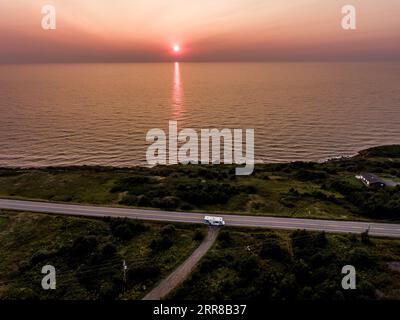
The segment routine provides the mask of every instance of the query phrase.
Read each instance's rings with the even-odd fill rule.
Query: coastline
[[[389,222],[400,219],[389,210],[387,215],[379,216],[372,212],[365,213],[362,198],[374,195],[377,191],[366,188],[354,178],[362,171],[382,172],[385,176],[395,179],[400,178],[400,170],[392,167],[395,162],[400,169],[400,145],[377,146],[360,152],[356,156],[349,158],[332,159],[323,163],[311,162],[302,162],[255,164],[255,174],[247,177],[236,177],[233,173],[235,165],[189,165],[157,166],[151,168],[139,166],[131,167],[82,166],[31,168],[0,168],[0,198],[65,203],[72,203],[116,207],[122,207],[173,211],[241,215],[290,217],[329,220],[343,220]],[[392,188],[387,188],[390,193]],[[354,200],[353,194],[357,196]]]
[[[400,147],[400,144],[385,144],[383,145],[378,145],[368,148],[360,150],[350,155],[339,155],[326,158],[322,158],[318,160],[296,160],[280,161],[278,160],[269,162],[255,159],[255,166],[260,165],[288,164],[297,162],[312,163],[319,163],[321,164],[333,161],[338,161],[351,159],[362,155],[369,151],[383,148]],[[128,166],[108,165],[101,165],[81,164],[76,165],[64,165],[26,166],[0,166],[0,169],[13,169],[17,170],[34,169],[64,168],[103,168],[118,169],[127,170],[137,168],[151,168],[156,167],[145,164],[140,164]],[[166,164],[165,166],[178,166],[176,165]],[[209,166],[213,166],[210,163]],[[205,165],[197,164],[203,166]]]

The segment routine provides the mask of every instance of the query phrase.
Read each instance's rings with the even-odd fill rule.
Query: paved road
[[[184,261],[181,265],[166,278],[160,282],[157,286],[144,297],[143,300],[160,300],[165,297],[175,288],[186,279],[200,260],[204,256],[214,243],[218,235],[219,229],[214,227],[210,227],[208,231],[207,235],[203,241],[197,249],[193,252],[189,258]]]
[[[133,219],[176,222],[193,223],[201,223],[205,215],[200,213],[180,212],[135,209],[107,207],[50,203],[44,202],[24,201],[4,199],[0,199],[0,209],[7,209],[47,213],[84,216],[97,217],[125,217]],[[400,237],[400,224],[374,223],[343,221],[337,221],[310,219],[282,218],[278,217],[254,216],[232,215],[221,215],[217,215],[224,218],[227,226],[248,227],[256,227],[287,230],[304,229],[312,231],[340,232],[347,233],[362,233],[369,227],[371,235],[393,237]]]

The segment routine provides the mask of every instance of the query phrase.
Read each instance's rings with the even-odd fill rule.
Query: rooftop
[[[368,184],[373,184],[378,183],[386,185],[386,182],[382,179],[376,175],[369,173],[361,173],[360,175],[361,179],[362,179],[368,182]]]

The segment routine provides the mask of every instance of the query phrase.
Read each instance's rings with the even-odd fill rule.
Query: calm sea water
[[[320,160],[336,156],[352,155],[361,149],[382,144],[400,143],[400,63],[223,63],[165,63],[161,64],[94,64],[0,65],[0,166],[99,165],[128,166],[144,164],[147,145],[144,137],[150,128],[167,128],[169,120],[177,120],[180,128],[255,128],[255,156],[258,161],[269,162],[303,160]]]

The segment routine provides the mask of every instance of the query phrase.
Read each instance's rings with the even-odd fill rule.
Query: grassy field
[[[257,165],[252,176],[240,177],[234,175],[234,166],[162,166],[151,168],[136,167],[131,168],[85,167],[27,169],[0,168],[0,197],[75,203],[152,208],[167,210],[226,212],[243,214],[336,219],[398,221],[400,212],[400,187],[380,189],[367,188],[356,179],[355,175],[365,171],[396,181],[400,179],[400,146],[387,146],[367,150],[352,158],[319,163],[301,162]],[[93,219],[0,210],[0,299],[139,299],[190,255],[204,237],[204,227],[179,224],[150,223],[120,219]],[[355,236],[304,232],[267,231],[227,228],[221,232],[217,243],[202,261],[191,278],[172,294],[170,298],[180,298],[297,300],[320,299],[400,299],[400,240],[386,239],[369,239],[367,235]],[[41,267],[47,264],[55,265],[57,272],[57,291],[44,291],[41,287]],[[341,268],[349,263],[357,269],[357,290],[345,291],[341,289]],[[122,268],[123,259],[129,267],[124,283]]]
[[[53,201],[154,208],[168,210],[225,212],[245,214],[334,219],[373,220],[399,220],[400,204],[400,187],[383,190],[368,189],[354,177],[365,170],[396,181],[400,178],[400,157],[399,146],[388,146],[370,149],[362,152],[357,157],[321,163],[309,163],[301,162],[257,165],[252,176],[235,177],[233,166],[162,166],[151,168],[136,167],[132,168],[82,167],[30,169],[0,169],[0,197],[49,200]]]
[[[140,299],[160,280],[171,272],[198,246],[205,231],[202,227],[179,224],[171,225],[155,223],[145,223],[120,219],[92,219],[76,217],[57,216],[24,212],[13,212],[2,210],[0,216],[0,299]],[[46,291],[41,288],[41,268],[46,264],[54,265],[57,273],[57,289]],[[126,283],[123,282],[122,264],[124,259],[128,266]]]
[[[179,224],[146,223],[121,219],[99,219],[39,214],[26,212],[16,212],[1,210],[0,218],[0,299],[140,299],[163,278],[188,257],[199,244],[205,233],[204,227]],[[367,235],[350,235],[317,233],[298,230],[293,232],[238,228],[223,228],[216,243],[201,261],[189,278],[170,295],[167,299],[201,299],[278,300],[349,300],[372,299],[400,299],[400,239],[371,238]],[[46,291],[41,288],[41,268],[48,264],[55,266],[57,273],[57,289]],[[341,286],[342,275],[341,270],[344,265],[353,265],[356,269],[357,290],[343,290]],[[126,283],[123,282],[122,263],[124,259],[128,266]]]
[[[201,299],[205,297],[211,300],[217,299],[260,300],[297,300],[341,300],[400,299],[400,240],[370,238],[365,235],[361,238],[360,236],[314,233],[302,231],[289,232],[281,231],[263,231],[248,229],[224,229],[220,235],[217,242],[204,258],[191,277],[172,293],[168,299]],[[344,265],[353,265],[356,270],[356,290],[344,290],[341,285],[343,275],[341,271]]]

